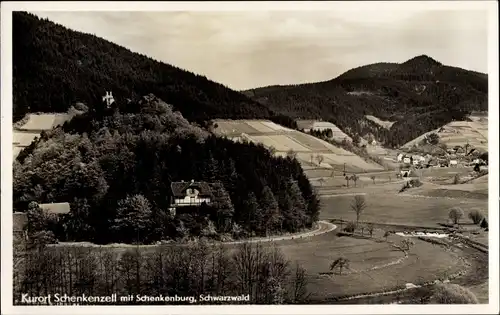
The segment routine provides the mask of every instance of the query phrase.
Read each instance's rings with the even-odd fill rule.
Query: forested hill
[[[201,237],[220,239],[224,237],[240,238],[256,235],[296,232],[304,228],[311,228],[319,214],[319,201],[299,162],[291,157],[276,157],[263,146],[250,143],[238,143],[211,134],[205,130],[191,124],[168,104],[153,95],[147,95],[136,102],[132,100],[127,107],[88,111],[75,117],[63,126],[41,134],[40,138],[22,152],[13,165],[13,205],[17,211],[28,211],[30,233],[47,230],[53,232],[59,240],[130,243],[135,241],[150,243],[162,240]],[[183,207],[176,216],[171,216],[169,210],[170,183],[192,180],[208,182],[211,187],[213,198],[210,204],[199,207]],[[72,210],[62,221],[53,222],[43,219],[35,203],[69,202]],[[135,240],[138,232],[142,239]],[[100,107],[96,104],[89,109]]]
[[[267,106],[274,111],[288,114],[294,117],[329,120],[351,136],[371,134],[390,146],[399,146],[426,132],[439,127],[453,120],[464,119],[468,112],[475,110],[487,111],[488,78],[485,74],[447,66],[423,54],[402,63],[380,63],[359,67],[348,71],[334,79],[323,82],[285,86],[272,86],[243,91],[246,95]],[[394,125],[388,130],[365,118],[364,115],[372,115],[383,120],[395,121]]]
[[[106,89],[112,91],[116,99],[132,98],[152,93],[172,105],[183,114],[187,120],[200,122],[214,118],[269,118],[271,114],[267,108],[239,93],[204,77],[152,59],[124,48],[95,36],[74,31],[26,12],[13,12],[13,121],[20,120],[27,112],[63,112],[76,102],[95,104],[104,94]]]

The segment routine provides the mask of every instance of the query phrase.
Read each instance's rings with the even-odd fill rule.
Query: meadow
[[[388,290],[398,286],[403,286],[407,283],[418,283],[435,280],[457,272],[464,269],[463,260],[457,259],[458,253],[451,251],[445,251],[440,247],[423,241],[415,240],[415,244],[406,258],[403,252],[392,247],[391,243],[399,243],[403,238],[393,234],[385,241],[382,237],[384,231],[375,228],[373,238],[365,238],[339,237],[335,231],[310,238],[261,243],[261,247],[270,249],[274,247],[278,248],[292,265],[298,263],[305,268],[308,282],[307,287],[313,301],[320,301],[341,296]],[[88,249],[100,256],[102,252],[110,251],[120,256],[128,249],[134,249],[134,246],[115,247],[92,247]],[[334,260],[343,257],[349,260],[349,267],[340,273],[336,270],[331,271],[329,267]],[[168,247],[177,245],[160,245],[156,247],[136,247],[145,255],[151,254],[163,246]],[[234,254],[240,245],[224,245],[229,249],[228,254]],[[53,250],[61,250],[65,246],[56,246]]]
[[[448,214],[451,208],[458,206],[466,213],[473,210],[480,210],[486,214],[487,212],[487,201],[472,199],[452,199],[437,197],[424,197],[409,195],[381,194],[368,194],[363,196],[365,196],[366,204],[366,208],[361,216],[362,221],[392,224],[412,225],[437,227],[441,223],[448,223]],[[350,195],[345,196],[339,195],[337,196],[324,196],[321,198],[322,206],[322,210],[320,214],[321,219],[337,218],[347,220],[355,220],[356,216],[351,206],[354,196]],[[469,221],[468,217],[464,217],[463,221]]]

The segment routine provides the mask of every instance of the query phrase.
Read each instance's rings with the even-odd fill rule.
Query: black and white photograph
[[[123,314],[138,312],[129,306],[151,306],[160,313],[221,313],[257,312],[311,313],[498,313],[498,287],[498,4],[492,1],[350,2],[188,2],[130,2],[2,3],[2,314],[110,313]],[[256,305],[282,308],[252,310]]]

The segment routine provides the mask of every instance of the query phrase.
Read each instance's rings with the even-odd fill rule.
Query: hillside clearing
[[[370,115],[365,115],[365,119],[366,118],[383,127],[387,129],[390,129],[391,127],[395,122],[388,121],[382,120],[374,116]]]
[[[436,133],[440,138],[440,142],[445,144],[449,147],[459,146],[463,146],[467,143],[473,147],[482,151],[488,151],[488,119],[484,117],[469,116],[472,121],[454,121],[447,124],[442,127],[423,134],[420,136],[408,142],[401,147],[405,148],[409,148],[420,143],[424,138],[432,133]]]
[[[316,166],[327,170],[343,168],[346,163],[346,169],[350,172],[362,172],[383,170],[383,167],[373,162],[368,162],[353,153],[310,135],[294,130],[283,127],[269,121],[261,120],[214,120],[215,128],[214,133],[222,136],[226,136],[234,141],[248,141],[263,145],[267,148],[272,149],[277,156],[287,156],[291,151],[295,154],[297,159],[305,166],[309,167]],[[317,157],[321,156],[321,162]]]
[[[27,122],[23,125],[19,127],[19,130],[28,131],[34,131],[49,130],[56,126],[61,125],[65,122],[71,118],[71,115],[64,113],[58,113],[54,114],[28,114],[28,118]]]
[[[345,133],[338,127],[334,124],[330,122],[326,121],[306,120],[297,120],[298,128],[307,131],[312,130],[323,131],[329,129],[332,131],[332,139],[337,141],[341,141],[345,139],[352,142],[352,138]]]

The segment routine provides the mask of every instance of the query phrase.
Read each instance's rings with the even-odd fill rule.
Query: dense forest
[[[275,157],[263,146],[250,143],[235,143],[230,140],[214,136],[204,129],[190,123],[169,105],[151,94],[135,101],[118,101],[109,108],[101,102],[92,106],[79,105],[78,109],[85,111],[63,126],[41,134],[40,138],[20,154],[14,164],[13,184],[14,206],[18,211],[28,211],[29,221],[35,223],[28,228],[31,235],[50,230],[58,240],[73,241],[147,243],[172,239],[185,239],[193,236],[220,239],[224,237],[235,238],[297,231],[311,227],[318,217],[319,201],[298,161],[291,157]],[[171,181],[192,180],[209,182],[216,201],[207,205],[186,210],[174,216],[168,212]],[[72,212],[63,218],[56,220],[43,214],[37,203],[70,202]]]
[[[172,105],[190,121],[202,122],[216,118],[236,119],[241,118],[259,118],[276,119],[281,122],[290,122],[284,117],[274,117],[273,113],[266,107],[240,93],[207,79],[207,78],[152,59],[90,34],[73,31],[50,21],[25,12],[13,12],[13,121],[19,121],[27,112],[65,112],[73,103],[80,102],[93,105],[104,95],[105,91],[112,91],[114,96],[121,99],[138,97],[152,93]]]
[[[272,86],[243,91],[247,95],[267,106],[273,111],[283,113],[296,118],[320,119],[332,122],[352,137],[372,134],[381,142],[389,146],[399,146],[426,132],[440,127],[454,120],[461,120],[473,110],[487,111],[488,107],[487,101],[488,83],[487,75],[444,65],[427,56],[418,56],[402,64],[392,63],[379,63],[352,69],[332,80],[323,82],[286,86]],[[365,118],[364,115],[372,115],[384,120],[395,121],[394,125],[388,130]]]

